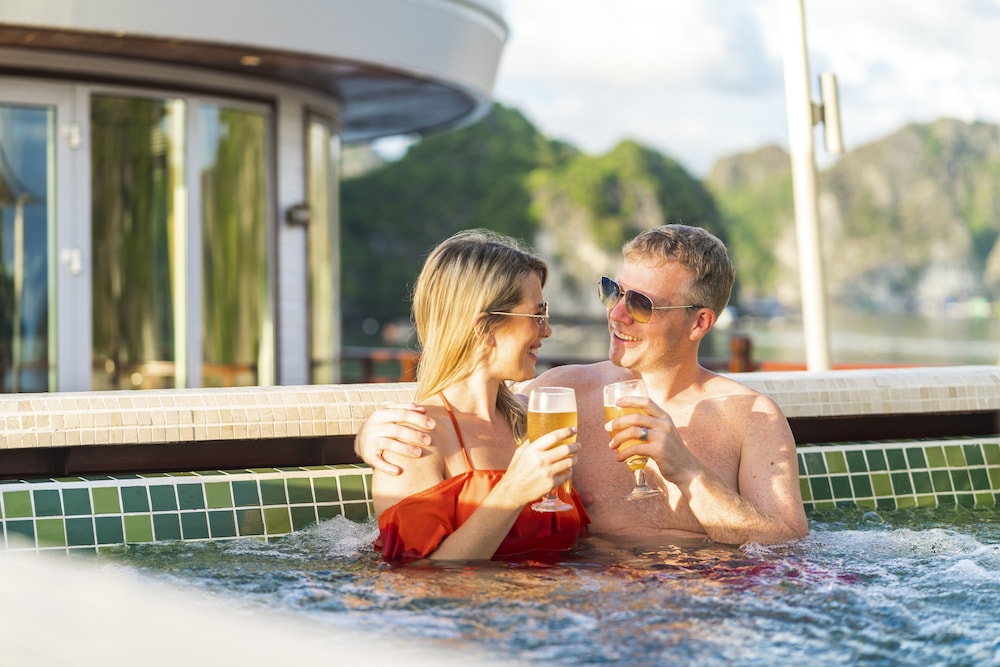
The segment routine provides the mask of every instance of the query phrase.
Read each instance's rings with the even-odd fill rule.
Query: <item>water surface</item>
[[[524,664],[891,665],[1000,665],[1000,509],[941,508],[876,514],[851,509],[812,513],[810,536],[781,546],[735,548],[700,542],[679,544],[645,540],[588,540],[578,552],[555,563],[478,563],[469,565],[392,567],[379,562],[370,549],[376,527],[338,518],[271,544],[251,540],[130,546],[111,556],[113,564],[208,595],[226,597],[253,613],[279,607],[335,626],[384,633],[388,642],[397,637],[429,639],[447,647],[468,646]]]

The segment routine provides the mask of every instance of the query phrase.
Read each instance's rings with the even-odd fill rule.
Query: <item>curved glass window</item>
[[[255,385],[273,382],[273,348],[268,235],[270,230],[268,160],[269,132],[266,114],[181,98],[149,98],[133,96],[92,95],[90,116],[92,197],[93,389],[115,389]]]
[[[202,245],[202,386],[250,386],[270,383],[271,379],[258,371],[272,367],[271,323],[268,248],[268,218],[267,131],[266,118],[261,114],[211,105],[202,105],[199,124],[203,145],[200,173]]]

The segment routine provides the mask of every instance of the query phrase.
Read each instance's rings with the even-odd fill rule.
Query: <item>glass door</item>
[[[60,314],[57,296],[63,282],[82,272],[82,256],[70,246],[64,248],[65,267],[59,266],[58,212],[66,214],[66,203],[57,198],[57,189],[65,180],[70,164],[68,152],[72,138],[72,97],[67,87],[51,87],[10,79],[0,79],[0,393],[55,391],[60,385],[56,326],[62,317],[72,320],[72,313]],[[58,196],[70,196],[69,188]],[[72,293],[72,286],[66,285],[67,292]]]

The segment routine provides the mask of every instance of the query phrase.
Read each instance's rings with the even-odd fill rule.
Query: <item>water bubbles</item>
[[[864,526],[882,525],[885,523],[881,516],[876,512],[872,511],[867,511],[861,518],[861,524]]]

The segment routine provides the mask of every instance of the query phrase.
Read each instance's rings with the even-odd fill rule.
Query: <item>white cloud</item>
[[[705,172],[720,156],[770,143],[787,144],[779,0],[507,0],[503,10],[511,26],[511,36],[501,64],[495,94],[499,101],[519,108],[547,134],[567,140],[590,152],[603,152],[625,137],[638,138],[673,156],[698,175]],[[945,116],[1000,123],[1000,0],[805,0],[805,15],[812,81],[824,70],[838,75],[845,142],[851,149],[914,121],[926,121]]]

